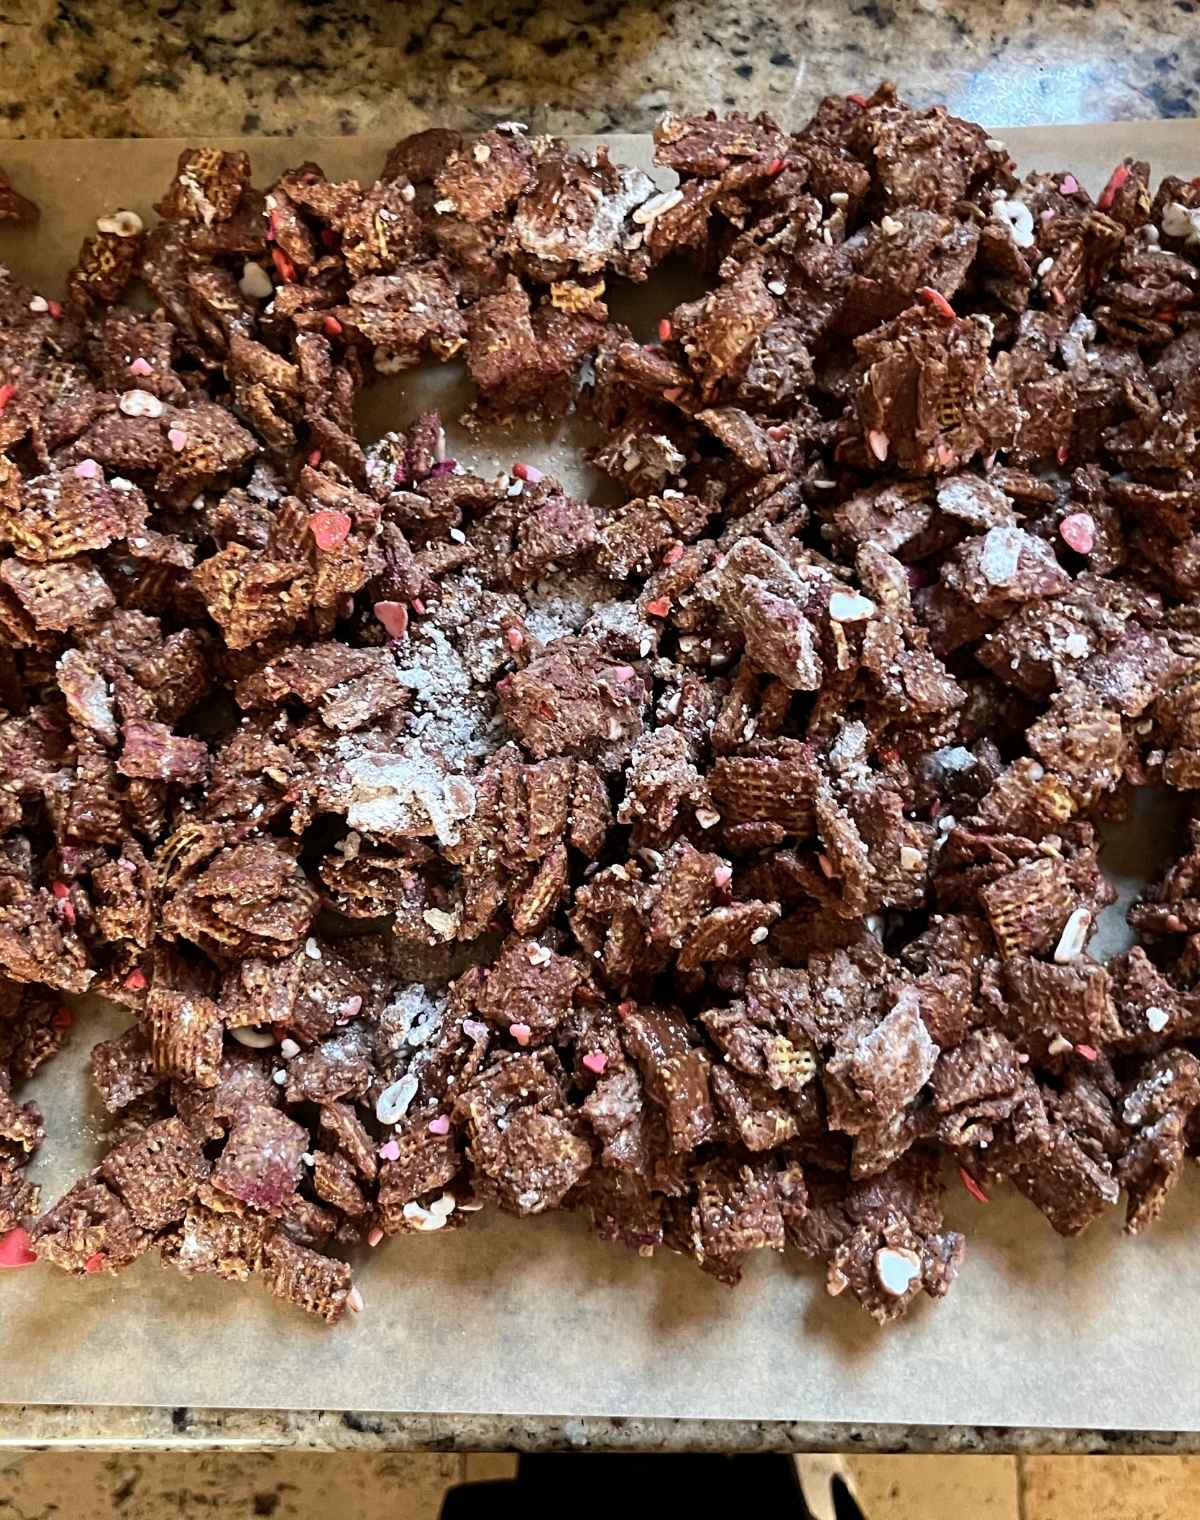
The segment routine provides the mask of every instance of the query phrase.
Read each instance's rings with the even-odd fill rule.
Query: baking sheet
[[[185,1280],[150,1256],[120,1278],[73,1280],[44,1267],[0,1275],[0,1401],[843,1421],[1160,1429],[1200,1429],[1190,1298],[1200,1234],[1200,1191],[1188,1179],[1148,1237],[1127,1241],[1115,1210],[1078,1242],[1062,1241],[1021,1198],[1000,1193],[983,1209],[955,1186],[948,1195],[948,1223],[968,1233],[968,1256],[958,1285],[939,1306],[923,1301],[901,1324],[881,1333],[854,1304],[827,1299],[818,1272],[796,1256],[755,1258],[733,1294],[668,1253],[650,1262],[594,1240],[568,1215],[518,1221],[488,1210],[448,1236],[403,1238],[355,1262],[368,1310],[332,1331],[275,1302],[262,1286]],[[7,142],[0,157],[18,188],[44,206],[37,229],[0,231],[0,259],[53,294],[93,217],[120,204],[146,213],[171,174],[179,142]],[[1023,169],[1069,167],[1094,191],[1126,152],[1150,158],[1155,172],[1200,173],[1200,123],[1140,123],[1002,132]],[[73,1044],[28,1087],[46,1111],[50,1137],[36,1172],[49,1200],[99,1153],[99,1126],[86,1085],[86,1051],[123,1022],[111,1011],[82,1021]],[[258,182],[310,156],[334,175],[372,176],[390,144],[380,139],[226,139],[251,151]],[[1179,845],[1178,810],[1148,803],[1109,844],[1104,859],[1125,897]],[[569,427],[450,443],[460,458],[498,469],[523,456],[586,486]],[[451,369],[413,372],[379,393],[367,426],[401,425],[431,403],[461,412],[461,379]],[[647,162],[646,139],[610,139],[616,156]],[[1108,943],[1122,942],[1122,912],[1109,910]]]

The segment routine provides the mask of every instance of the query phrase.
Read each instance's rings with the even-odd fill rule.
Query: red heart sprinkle
[[[344,329],[340,321],[335,317],[331,315],[326,315],[323,320],[322,326],[325,333],[330,336],[337,336],[341,335]]]
[[[296,278],[296,269],[294,263],[281,247],[277,246],[271,248],[271,256],[277,270],[283,280],[287,282],[294,282]]]
[[[37,1264],[38,1257],[30,1250],[30,1235],[24,1227],[16,1226],[0,1238],[0,1268],[20,1268]]]
[[[409,619],[408,609],[403,603],[392,601],[380,601],[374,604],[373,611],[376,618],[392,639],[399,639],[405,636]]]
[[[934,288],[926,286],[917,289],[917,295],[924,300],[936,311],[947,320],[952,321],[956,320],[956,314],[953,307],[943,294]]]
[[[685,551],[682,543],[674,543],[665,553],[662,561],[664,565],[672,565],[678,563],[682,558]]]
[[[6,383],[0,386],[0,414],[4,411],[17,392],[16,386],[10,383]]]
[[[84,1264],[84,1271],[89,1274],[97,1274],[103,1271],[106,1264],[106,1259],[102,1252],[96,1252],[87,1259]]]
[[[670,600],[665,597],[660,597],[647,603],[645,609],[648,615],[664,618],[669,615],[671,608]]]
[[[346,513],[335,511],[319,511],[310,516],[308,525],[319,548],[323,550],[331,550],[344,542],[352,527],[352,520]]]
[[[147,985],[147,978],[142,968],[134,968],[124,980],[123,985],[127,990],[134,991],[144,990]]]
[[[666,318],[661,318],[658,324],[658,333],[660,340],[665,342],[670,339],[672,331],[671,321]]]

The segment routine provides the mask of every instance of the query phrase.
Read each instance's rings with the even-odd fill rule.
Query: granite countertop
[[[790,6],[759,0],[581,0],[549,7],[512,0],[416,0],[404,5],[373,6],[351,0],[258,0],[251,6],[180,0],[144,7],[107,0],[12,0],[0,9],[0,77],[15,84],[0,91],[0,135],[33,137],[403,133],[433,124],[474,127],[513,117],[553,132],[643,131],[663,109],[738,108],[798,119],[826,92],[862,90],[891,75],[917,105],[944,99],[957,112],[993,125],[1200,115],[1200,33],[1198,0],[810,0]]]
[[[814,0],[788,7],[757,0],[577,0],[555,7],[497,0],[472,5],[435,0],[377,7],[334,0],[256,0],[253,6],[171,0],[152,10],[108,0],[9,0],[0,21],[0,137],[185,136],[390,133],[396,136],[434,123],[470,128],[518,117],[537,129],[561,132],[647,131],[662,111],[717,107],[772,111],[786,124],[802,120],[824,93],[866,89],[890,75],[918,105],[944,99],[956,112],[996,125],[1200,115],[1200,0]],[[0,1446],[349,1448],[463,1450],[605,1447],[630,1449],[1149,1452],[1200,1450],[1200,1436],[1157,1433],[786,1423],[480,1417],[0,1405]]]

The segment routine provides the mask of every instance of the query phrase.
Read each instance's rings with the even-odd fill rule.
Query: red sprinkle
[[[848,102],[857,106],[863,110],[867,109],[868,103],[865,97],[858,93],[851,93],[845,97]]]
[[[369,1232],[368,1239],[368,1245],[371,1247],[377,1247],[382,1241],[384,1237],[382,1229],[375,1227]]]
[[[69,895],[69,888],[66,883],[60,880],[56,880],[52,885],[52,893],[54,897],[61,900],[66,899]]]
[[[97,1252],[90,1256],[84,1263],[84,1271],[89,1274],[97,1274],[103,1271],[106,1264],[106,1259],[103,1253]]]
[[[0,386],[0,414],[4,411],[10,401],[14,398],[17,393],[17,387],[10,383],[6,383]]]
[[[580,1064],[597,1075],[602,1075],[607,1065],[607,1055],[601,1051],[594,1051],[584,1055]]]
[[[323,320],[322,326],[325,333],[330,336],[340,336],[343,332],[343,326],[337,318],[331,315],[326,315]]]
[[[407,631],[409,616],[407,607],[403,603],[392,601],[380,601],[374,604],[373,613],[392,639],[399,639],[404,637]]]
[[[934,288],[926,286],[917,289],[917,295],[924,300],[935,310],[948,321],[953,321],[957,319],[956,313],[947,298]]]
[[[768,175],[773,177],[779,174],[785,166],[785,160],[781,157],[776,157],[769,164],[767,170]]]
[[[53,1014],[51,1022],[54,1027],[61,1029],[71,1028],[74,1022],[72,1010],[63,1005]]]
[[[144,990],[147,985],[147,978],[142,968],[134,968],[125,979],[123,985],[127,990],[134,991]]]
[[[62,304],[55,300],[48,300],[47,305],[49,313],[54,319],[61,319],[63,312],[63,308]]]
[[[296,269],[294,263],[281,247],[276,246],[271,249],[271,256],[277,270],[283,280],[289,282],[294,282],[296,278]]]
[[[1080,554],[1087,555],[1092,552],[1095,542],[1095,521],[1088,512],[1072,513],[1059,524],[1060,535],[1068,546]]]
[[[518,479],[531,483],[539,483],[543,478],[543,472],[535,466],[522,462],[518,462],[513,465],[511,473]]]
[[[971,1173],[964,1167],[959,1167],[959,1176],[966,1190],[978,1203],[987,1204],[991,1201],[985,1191]]]
[[[38,1259],[30,1248],[30,1237],[28,1232],[23,1226],[17,1226],[0,1237],[0,1268],[19,1268],[31,1266],[37,1263]]]
[[[665,342],[670,339],[672,332],[672,326],[670,320],[666,318],[661,318],[658,324],[658,333],[660,340]]]
[[[440,1115],[431,1120],[427,1127],[429,1133],[440,1136],[448,1135],[450,1128],[450,1118],[446,1115]]]
[[[1129,179],[1131,171],[1127,165],[1121,163],[1113,171],[1097,203],[1098,210],[1108,210],[1113,204],[1117,194]]]
[[[314,449],[308,456],[308,464],[315,468],[321,463],[322,453],[320,449]]]
[[[1093,1046],[1086,1044],[1076,1044],[1074,1048],[1077,1054],[1086,1060],[1091,1061],[1096,1061],[1099,1057],[1099,1053]]]
[[[670,614],[671,606],[669,599],[665,597],[659,597],[647,603],[645,609],[648,615],[664,618]]]
[[[322,510],[315,513],[309,518],[308,525],[319,548],[323,550],[331,550],[344,542],[352,528],[352,521],[349,515],[343,512]]]
[[[525,640],[524,632],[520,629],[515,627],[511,627],[506,630],[505,638],[510,650],[517,651],[523,647]]]
[[[1066,465],[1070,456],[1069,447],[1065,444],[1059,446],[1056,452],[1056,457],[1061,467]]]
[[[662,563],[665,565],[672,565],[678,563],[682,558],[685,551],[682,543],[675,543],[664,554]]]
[[[682,387],[675,387],[662,390],[662,398],[669,402],[676,402],[682,394]]]

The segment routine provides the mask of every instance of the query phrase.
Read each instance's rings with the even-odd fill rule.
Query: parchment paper
[[[818,1273],[794,1256],[753,1259],[741,1287],[732,1294],[668,1253],[648,1261],[590,1239],[581,1222],[563,1215],[518,1221],[488,1210],[459,1232],[395,1241],[355,1263],[368,1310],[332,1331],[275,1302],[262,1286],[184,1280],[149,1257],[119,1279],[72,1280],[48,1267],[0,1274],[0,1402],[63,1402],[377,1410],[1199,1429],[1192,1308],[1200,1232],[1200,1188],[1180,1187],[1159,1224],[1139,1242],[1122,1237],[1117,1209],[1074,1243],[1059,1239],[1029,1204],[1003,1190],[984,1208],[953,1185],[948,1196],[948,1222],[969,1235],[966,1267],[946,1301],[922,1306],[882,1333],[853,1304],[826,1298]],[[0,258],[52,295],[94,216],[122,204],[146,214],[171,173],[180,144],[153,140],[3,144],[0,159],[20,190],[42,203],[42,222],[33,230],[0,232]],[[1151,159],[1155,172],[1200,173],[1200,126],[1192,121],[1012,130],[1002,133],[1023,168],[1070,168],[1094,191],[1126,152]],[[99,1127],[86,1085],[86,1051],[124,1022],[112,1013],[80,1022],[73,1045],[29,1085],[47,1115],[50,1137],[37,1172],[50,1200],[96,1156]],[[250,149],[260,184],[288,165],[313,157],[331,174],[372,178],[390,144],[380,139],[274,139],[227,142]],[[1178,808],[1150,804],[1111,840],[1104,857],[1124,899],[1179,846]],[[566,431],[451,442],[459,457],[495,468],[526,457],[586,485]],[[459,378],[437,370],[410,373],[373,402],[370,426],[401,425],[434,401],[461,412]],[[614,155],[648,161],[645,138],[613,141]],[[1123,941],[1120,905],[1104,928],[1109,946]]]

